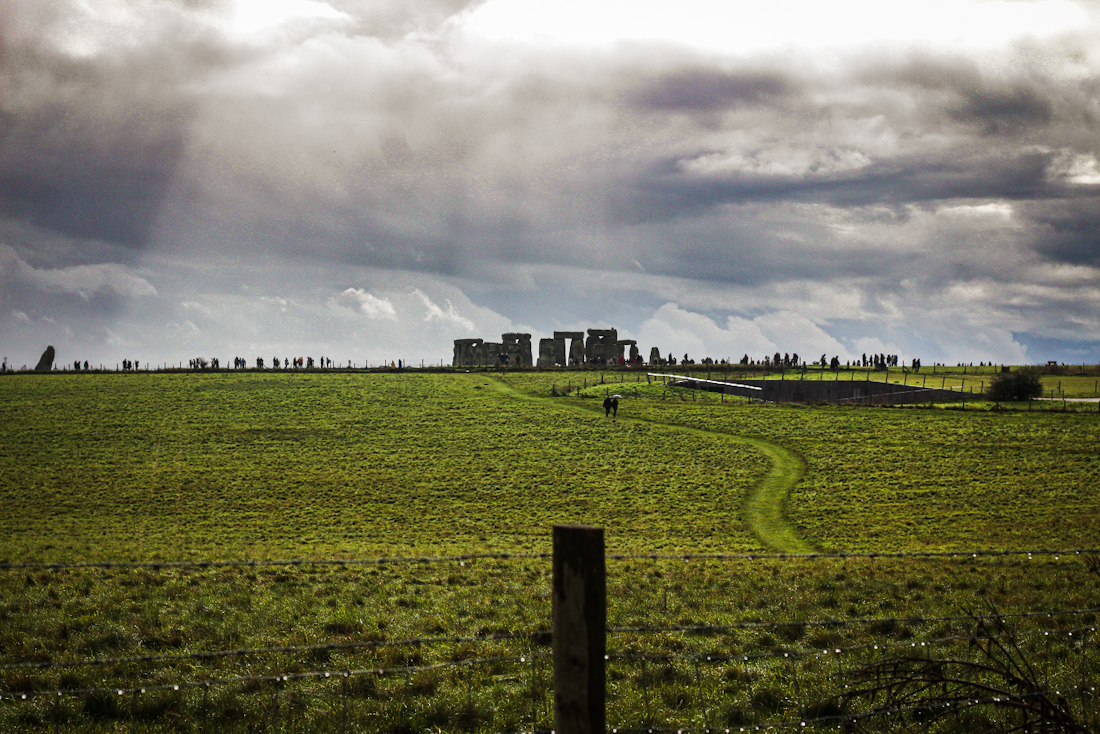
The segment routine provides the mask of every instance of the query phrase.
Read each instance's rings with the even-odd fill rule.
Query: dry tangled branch
[[[1082,558],[1086,566],[1091,573],[1099,577],[1100,577],[1100,555],[1094,554],[1084,554]]]
[[[1053,690],[1022,649],[1015,633],[999,615],[976,617],[968,646],[972,653],[970,657],[940,658],[929,655],[897,655],[865,666],[855,671],[853,684],[842,698],[843,708],[850,713],[860,711],[850,721],[849,731],[876,731],[884,717],[890,716],[890,729],[897,732],[908,721],[913,729],[924,729],[936,721],[958,720],[960,731],[981,731],[1000,734],[1019,732],[1059,732],[1067,734],[1087,734],[1092,731],[1079,713],[1074,711],[1065,691]]]

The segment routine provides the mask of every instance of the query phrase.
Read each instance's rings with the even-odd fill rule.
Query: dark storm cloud
[[[212,72],[249,56],[248,52],[234,51],[204,27],[204,14],[219,3],[191,1],[151,8],[141,17],[144,23],[115,31],[123,37],[107,36],[107,43],[119,46],[110,53],[86,53],[80,49],[81,14],[89,26],[98,21],[97,13],[63,0],[43,8],[20,2],[11,17],[22,21],[3,30],[4,62],[0,75],[3,96],[0,114],[0,216],[74,238],[115,243],[136,251],[149,247],[155,222],[184,151],[195,98],[186,88],[199,82]]]
[[[972,58],[940,55],[913,55],[906,58],[884,57],[868,60],[857,74],[857,78],[866,83],[875,83],[888,86],[898,83],[932,89],[972,89],[981,86],[981,70]]]
[[[974,127],[985,135],[1017,133],[1046,125],[1053,120],[1056,108],[1051,94],[1059,85],[1051,80],[1019,73],[1005,78],[986,78],[974,61],[964,58],[917,56],[900,63],[890,60],[881,65],[863,69],[855,76],[862,81],[886,89],[901,87],[917,88],[925,93],[919,98],[933,109],[939,109],[954,121]]]
[[[876,278],[882,274],[911,268],[918,258],[915,254],[886,251],[866,245],[849,245],[840,258],[833,248],[820,246],[833,239],[831,233],[812,221],[790,223],[783,236],[762,227],[730,225],[728,221],[719,220],[682,226],[675,230],[680,247],[662,251],[656,248],[661,235],[668,236],[668,230],[662,229],[653,233],[642,250],[646,272],[703,282],[759,286],[774,282],[779,271],[785,280],[826,281],[841,278]],[[735,209],[729,218],[752,217],[752,209]]]
[[[1047,181],[1046,170],[1053,155],[1048,153],[1018,153],[1008,155],[984,157],[975,154],[927,159],[913,157],[877,162],[855,171],[822,175],[797,175],[783,176],[742,173],[719,175],[699,175],[683,171],[682,159],[666,159],[653,164],[635,181],[632,193],[621,200],[618,215],[623,222],[660,221],[695,215],[725,204],[791,201],[822,202],[845,207],[859,207],[877,204],[892,206],[941,200],[994,198],[1019,199],[1053,196],[1055,192]]]
[[[774,73],[728,73],[713,69],[699,68],[671,73],[642,85],[630,94],[629,100],[637,106],[657,110],[696,111],[711,111],[746,104],[768,103],[791,92],[791,84],[785,77]]]
[[[1029,153],[1009,152],[987,156],[963,155],[931,160],[905,159],[877,163],[856,175],[823,182],[810,187],[806,196],[846,206],[861,206],[871,203],[898,204],[958,199],[1010,199],[1041,198],[1051,195],[1045,172],[1052,156],[1041,152]]]
[[[1062,312],[1063,279],[1088,281],[1095,258],[1100,210],[1084,191],[1095,188],[1095,73],[1082,73],[1056,38],[1032,47],[841,41],[825,50],[776,37],[778,45],[721,47],[644,33],[580,43],[535,40],[465,25],[479,0],[164,0],[136,5],[126,0],[12,0],[37,19],[6,41],[0,105],[0,244],[9,244],[0,327],[39,328],[47,317],[80,335],[80,312],[129,325],[108,337],[109,346],[142,342],[156,360],[190,345],[291,344],[324,331],[325,351],[357,332],[375,348],[421,341],[427,324],[442,353],[476,321],[483,337],[501,330],[578,327],[608,318],[637,325],[662,308],[669,339],[698,316],[800,310],[818,320],[846,317],[873,333],[886,313],[895,329],[932,318],[966,351],[982,328],[1011,356],[1016,325]],[[593,11],[565,5],[548,10],[582,24]],[[766,332],[783,343],[788,316],[777,316]],[[1081,299],[1085,320],[1098,311],[1090,295]]]
[[[141,249],[149,244],[153,225],[183,148],[182,113],[161,112],[161,120],[150,120],[148,115],[136,115],[137,119],[114,119],[108,127],[90,118],[87,109],[55,108],[24,115],[4,115],[0,121],[0,214],[73,237],[106,241]]]
[[[1092,196],[1080,199],[1027,204],[1022,211],[1039,229],[1035,249],[1050,260],[1075,265],[1087,265],[1100,268],[1100,197]]]
[[[1016,132],[1045,125],[1053,118],[1053,104],[1037,91],[1026,87],[1017,87],[1007,91],[977,90],[967,90],[963,92],[965,103],[959,107],[949,111],[952,116],[962,122],[980,127],[988,135]]]

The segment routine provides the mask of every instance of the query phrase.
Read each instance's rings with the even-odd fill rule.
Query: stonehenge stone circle
[[[552,337],[540,338],[538,345],[537,359],[533,359],[531,333],[504,333],[501,342],[489,342],[476,338],[455,339],[452,363],[454,367],[510,365],[516,367],[553,367],[580,366],[588,364],[618,364],[621,359],[632,364],[639,363],[640,353],[636,341],[631,339],[618,339],[617,329],[587,329],[587,334],[582,331],[554,331]],[[650,353],[650,360],[659,359],[659,349],[655,348]],[[623,353],[629,347],[628,356]]]
[[[531,335],[524,333],[508,333],[502,335],[502,342],[487,342],[481,339],[454,339],[452,366],[456,367],[471,366],[494,366],[502,363],[502,356],[506,354],[509,365],[527,367],[532,366]]]

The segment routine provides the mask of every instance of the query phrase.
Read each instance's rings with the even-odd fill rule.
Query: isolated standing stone
[[[45,350],[35,368],[35,372],[48,372],[52,370],[55,357],[55,349],[51,344]]]

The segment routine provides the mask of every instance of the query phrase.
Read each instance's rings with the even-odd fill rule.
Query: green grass
[[[7,440],[0,448],[0,500],[8,509],[0,519],[0,558],[11,560],[130,559],[300,556],[345,557],[462,551],[549,549],[549,526],[559,522],[587,522],[607,527],[611,548],[759,549],[740,511],[747,492],[769,468],[767,459],[745,445],[733,445],[722,437],[700,437],[650,424],[617,423],[550,404],[531,405],[491,389],[492,382],[478,377],[437,375],[247,374],[163,375],[26,376],[0,381],[0,418],[7,427]]]
[[[647,425],[674,430],[686,436],[706,442],[719,438],[731,444],[731,456],[745,446],[755,450],[770,463],[770,468],[746,494],[743,510],[746,525],[766,548],[787,553],[809,553],[816,549],[799,537],[785,517],[785,505],[787,497],[804,472],[804,464],[798,455],[776,444],[756,438],[748,438],[725,433],[644,419],[628,418],[624,412],[622,423]],[[490,384],[505,393],[545,405],[553,399],[524,393],[508,384],[505,380],[495,381]],[[602,406],[602,401],[595,406],[581,402],[571,404],[558,401],[556,407],[565,405],[587,414],[603,409],[605,421],[608,413]],[[623,392],[637,397],[657,394],[657,385],[637,386],[632,392],[621,386]],[[612,388],[600,386],[584,389],[577,395],[589,397],[603,389],[605,398],[610,396]],[[618,422],[617,409],[611,420]]]
[[[891,550],[976,548],[1091,547],[1096,541],[1100,500],[1092,490],[1100,481],[1100,423],[1095,412],[1005,411],[904,407],[761,405],[725,401],[713,394],[692,400],[691,391],[663,390],[650,399],[630,397],[635,386],[645,392],[645,384],[623,382],[612,388],[625,395],[619,415],[766,440],[801,456],[807,465],[806,473],[787,499],[787,516],[803,538],[822,550]],[[534,394],[547,395],[560,374],[508,375],[509,382]],[[597,404],[608,384],[580,390],[583,397],[562,397],[557,401]],[[617,380],[621,375],[591,373],[588,380]]]
[[[551,524],[581,521],[606,527],[609,552],[895,551],[1097,546],[1100,420],[1084,413],[751,404],[646,385],[636,374],[597,371],[445,374],[16,375],[0,379],[0,503],[0,558],[10,562],[440,555],[448,553],[549,551]],[[0,663],[112,658],[103,665],[0,671],[0,731],[200,731],[204,714],[215,731],[341,731],[346,717],[355,731],[513,731],[550,725],[549,650],[537,640],[482,640],[342,650],[317,645],[538,631],[549,627],[549,561],[528,559],[417,564],[196,569],[35,569],[0,571]],[[946,656],[970,654],[938,639],[968,633],[968,621],[934,619],[990,609],[1011,612],[1097,607],[1098,578],[1079,557],[870,560],[841,558],[791,561],[630,560],[609,562],[609,623],[611,627],[775,624],[707,632],[616,633],[609,638],[609,724],[737,727],[829,712],[840,683],[878,654],[873,645],[927,643]],[[1064,631],[1096,622],[1092,613],[1017,620],[1030,654],[1053,685],[1073,685],[1097,666]],[[509,659],[408,673],[343,675],[339,672],[459,662],[499,656]],[[189,652],[288,646],[299,650],[190,660]],[[279,683],[247,677],[327,671],[334,677]],[[605,419],[600,403],[605,392],[623,394],[618,420]],[[982,720],[962,719],[941,731],[982,729]],[[809,621],[856,618],[885,621],[813,626]],[[695,664],[697,653],[751,659]],[[210,678],[243,679],[202,689],[185,686]],[[52,699],[32,694],[57,689],[79,692]],[[130,691],[178,682],[181,691]],[[643,666],[631,653],[666,655]],[[161,660],[116,660],[151,654],[177,657]],[[583,388],[555,398],[570,382]]]
[[[550,615],[548,563],[481,561],[410,566],[271,569],[38,571],[0,579],[0,640],[6,661],[109,659],[103,665],[2,672],[2,693],[31,693],[29,700],[0,702],[0,730],[125,731],[200,731],[204,712],[219,732],[272,728],[276,703],[281,727],[295,731],[341,731],[345,714],[355,730],[412,731],[515,731],[529,728],[533,710],[541,727],[550,726],[550,662],[546,645],[524,639],[398,644],[399,640],[546,630]],[[1076,559],[959,559],[953,560],[677,561],[630,560],[609,562],[609,627],[731,625],[730,629],[701,632],[616,632],[608,638],[609,723],[620,726],[744,725],[760,721],[789,721],[829,710],[840,682],[891,650],[965,657],[968,620],[939,618],[996,609],[1006,612],[1080,609],[1095,605],[1098,582]],[[1066,632],[1096,624],[1091,613],[1013,620],[1036,667],[1056,685],[1070,686],[1096,669],[1093,657],[1083,659]],[[192,652],[368,642],[391,644],[354,650],[307,649],[195,660],[183,657]],[[333,677],[281,683],[254,677],[326,671]],[[386,675],[371,671],[466,661],[472,664]],[[250,678],[203,688],[187,688],[188,682]],[[170,659],[132,662],[109,660],[151,654]],[[33,695],[57,689],[80,691],[59,697]],[[644,664],[631,654],[667,656]],[[872,619],[838,626],[833,619]],[[182,683],[181,691],[150,689]],[[695,662],[694,657],[708,655],[724,659]]]

